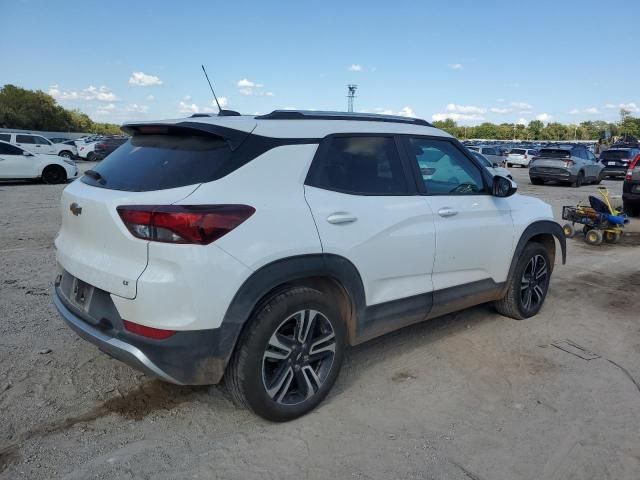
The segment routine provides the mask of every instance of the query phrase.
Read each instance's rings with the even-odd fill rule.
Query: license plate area
[[[76,307],[88,313],[94,291],[94,287],[87,283],[79,279],[74,277],[72,283],[70,292],[68,297],[71,303]]]
[[[616,162],[610,162],[612,161],[608,162],[608,166],[616,166]]]

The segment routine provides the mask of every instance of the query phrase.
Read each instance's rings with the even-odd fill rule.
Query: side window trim
[[[479,163],[471,154],[467,152],[462,144],[457,139],[445,137],[424,135],[408,134],[397,135],[402,145],[401,153],[409,163],[419,194],[423,196],[445,196],[448,194],[428,193],[417,163],[409,152],[409,139],[412,138],[430,140],[447,141],[460,152],[462,156],[466,157],[479,172],[483,182],[483,191],[475,193],[466,194],[464,196],[491,195],[491,184],[492,178],[488,170]]]
[[[420,195],[419,188],[415,182],[415,177],[408,163],[398,135],[390,133],[348,133],[343,132],[326,135],[320,142],[305,178],[304,185],[345,194],[357,196],[386,196],[391,197]],[[408,192],[402,193],[374,193],[356,192],[334,188],[330,188],[326,186],[318,184],[315,178],[318,174],[318,170],[330,150],[333,140],[337,138],[353,138],[356,137],[363,138],[370,137],[379,138],[381,137],[388,138],[393,140],[403,173]]]

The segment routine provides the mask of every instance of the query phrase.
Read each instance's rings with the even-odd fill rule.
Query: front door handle
[[[332,224],[344,224],[356,222],[357,218],[351,214],[344,212],[337,212],[328,216],[326,220]]]
[[[442,217],[450,217],[454,216],[458,214],[458,211],[450,207],[444,207],[438,210],[438,214]]]

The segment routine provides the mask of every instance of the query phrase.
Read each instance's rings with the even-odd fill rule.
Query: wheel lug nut
[[[299,365],[295,365],[294,368],[294,369],[296,372],[300,371],[300,367]]]

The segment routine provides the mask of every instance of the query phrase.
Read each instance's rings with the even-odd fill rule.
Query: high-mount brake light
[[[241,224],[255,213],[255,208],[245,205],[229,204],[227,205],[133,205],[121,206],[117,208],[118,213],[130,233],[136,237],[144,240],[167,243],[207,245],[217,240]]]

